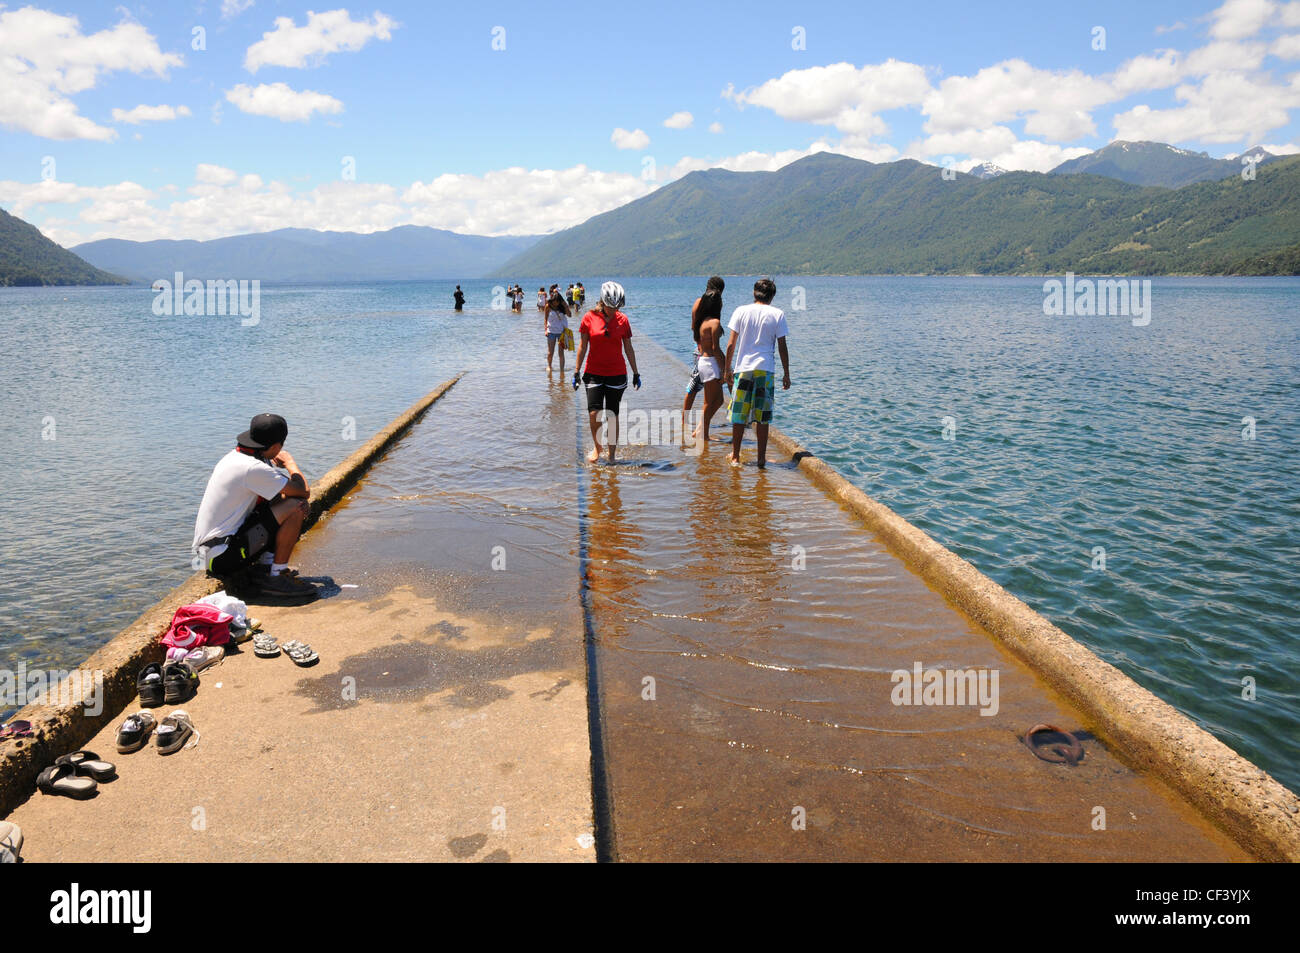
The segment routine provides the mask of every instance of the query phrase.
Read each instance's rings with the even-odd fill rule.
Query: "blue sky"
[[[412,223],[482,234],[550,232],[622,204],[697,168],[771,169],[820,148],[881,162],[906,157],[964,168],[981,161],[1040,171],[1116,139],[1154,139],[1221,156],[1261,143],[1289,152],[1300,139],[1293,117],[1300,104],[1300,2],[925,3],[434,4],[377,0],[374,6],[319,9],[271,0],[211,0],[201,3],[0,6],[0,206],[33,222],[63,245],[94,238],[201,238],[291,226],[367,231]]]

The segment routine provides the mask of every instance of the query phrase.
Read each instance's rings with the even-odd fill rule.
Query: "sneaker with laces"
[[[185,662],[171,662],[163,669],[163,683],[166,704],[172,705],[184,702],[192,697],[199,684],[199,678],[196,672]]]
[[[164,693],[163,670],[161,665],[157,663],[151,663],[140,671],[137,678],[137,687],[142,707],[156,707],[164,704]]]

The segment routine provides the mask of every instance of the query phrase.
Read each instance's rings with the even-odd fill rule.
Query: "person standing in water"
[[[730,412],[733,431],[731,465],[740,467],[740,449],[746,425],[752,420],[755,424],[758,468],[764,468],[768,438],[774,403],[774,347],[779,350],[783,371],[783,390],[791,386],[786,338],[788,329],[784,313],[771,305],[777,288],[770,278],[762,278],[754,285],[754,303],[736,308],[727,327],[731,331],[725,359],[725,382],[733,389]]]
[[[692,361],[692,373],[682,408],[682,433],[684,437],[696,395],[704,389],[706,398],[701,427],[692,432],[692,439],[699,439],[702,433],[704,442],[708,441],[709,422],[722,404],[722,378],[721,323],[722,293],[726,284],[720,276],[713,276],[707,281],[705,293],[692,306],[692,332],[695,344],[695,351]],[[706,321],[709,321],[707,344],[702,339],[702,329]],[[707,355],[711,360],[702,366],[701,358]],[[709,382],[715,382],[715,386],[710,391]],[[707,378],[701,371],[708,372]]]
[[[558,346],[561,375],[565,370],[565,349],[562,342],[563,333],[569,326],[569,315],[563,304],[562,298],[557,290],[552,296],[547,304],[544,314],[543,328],[547,338],[547,355],[548,373],[552,370],[553,357]]]
[[[599,437],[601,410],[608,411],[611,430],[607,450],[609,463],[614,463],[618,436],[618,416],[621,400],[627,385],[627,364],[632,368],[634,389],[642,385],[631,340],[632,332],[628,318],[619,310],[625,303],[624,288],[611,280],[602,285],[600,305],[583,315],[580,325],[581,342],[573,382],[575,391],[582,382],[586,387],[589,421],[594,447],[586,457],[592,464],[599,460],[602,450]]]
[[[465,299],[465,296],[458,284],[453,296],[454,302],[454,310],[458,312],[462,311]]]
[[[537,295],[537,308],[541,311],[545,311],[547,306],[548,297],[544,287],[539,287]]]

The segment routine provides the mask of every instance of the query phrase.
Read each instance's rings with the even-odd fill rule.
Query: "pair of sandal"
[[[58,794],[80,799],[92,797],[97,791],[99,783],[111,780],[116,777],[116,766],[103,760],[94,752],[83,750],[57,758],[53,765],[42,771],[37,780],[37,789],[47,794]]]
[[[282,652],[298,665],[305,667],[316,663],[319,659],[319,655],[307,644],[294,639],[280,645],[273,636],[263,633],[254,637],[254,652],[258,657],[267,658],[275,658]]]
[[[194,727],[189,714],[180,708],[168,714],[160,724],[150,712],[142,711],[129,716],[118,729],[117,748],[120,753],[131,753],[139,750],[147,745],[150,734],[154,733],[157,749],[160,755],[172,754],[186,747],[192,747],[198,742],[200,735]]]

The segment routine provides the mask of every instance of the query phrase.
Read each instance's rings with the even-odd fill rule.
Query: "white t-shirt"
[[[250,455],[232,449],[216,465],[208,483],[198,511],[192,548],[197,552],[206,541],[224,537],[235,533],[259,500],[269,500],[278,495],[289,481],[288,473]],[[224,551],[225,545],[211,547],[208,556],[215,556]]]
[[[548,308],[546,314],[547,334],[558,334],[563,332],[568,326],[568,320],[563,311]]]
[[[729,322],[728,329],[738,334],[732,372],[736,374],[752,370],[774,371],[774,351],[777,339],[788,336],[788,328],[784,313],[772,305],[756,302],[736,308]]]

